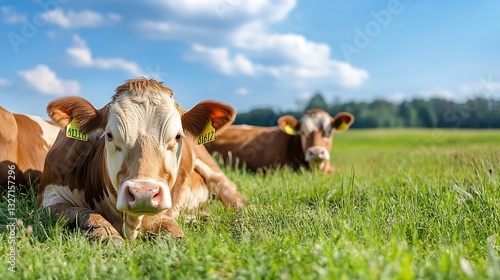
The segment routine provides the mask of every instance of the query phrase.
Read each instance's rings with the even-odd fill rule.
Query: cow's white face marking
[[[300,121],[300,130],[302,149],[305,156],[305,160],[321,168],[324,166],[325,162],[330,160],[330,152],[332,125],[332,119],[328,113],[323,111],[316,111],[318,112],[307,113],[303,115]]]
[[[118,191],[118,186],[120,185],[118,181],[118,173],[123,163],[127,153],[129,149],[124,149],[126,144],[118,128],[118,122],[115,114],[110,114],[107,126],[102,137],[106,137],[106,164],[108,171],[109,177],[116,191]]]
[[[306,114],[302,117],[300,121],[301,125],[301,134],[307,136],[316,131],[323,132],[323,136],[328,139],[332,129],[332,120],[329,114],[321,111],[322,112],[315,112],[310,114]]]
[[[110,103],[108,122],[102,137],[106,137],[106,164],[111,181],[118,195],[119,210],[134,209],[134,202],[127,198],[128,193],[124,190],[124,186],[132,188],[137,187],[142,188],[141,183],[147,189],[154,185],[161,189],[162,197],[158,211],[172,206],[170,192],[176,179],[180,164],[182,141],[182,125],[180,115],[171,96],[167,94],[159,94],[153,98],[142,98],[125,93],[121,93],[111,105]]]

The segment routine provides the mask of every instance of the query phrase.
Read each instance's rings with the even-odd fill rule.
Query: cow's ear
[[[49,103],[47,107],[47,112],[50,118],[58,125],[64,129],[75,117],[78,125],[83,132],[87,133],[105,125],[105,121],[107,116],[108,110],[107,106],[98,111],[91,103],[81,97],[71,96],[57,99]]]
[[[210,121],[217,134],[233,122],[236,116],[235,110],[229,105],[217,101],[207,100],[199,103],[190,110],[184,113],[181,118],[184,130],[194,136],[198,136],[202,133],[209,122]]]
[[[345,112],[340,112],[333,118],[332,119],[332,126],[333,130],[335,130],[341,132],[346,130],[351,126],[355,119],[353,115],[351,113]]]
[[[290,115],[286,115],[281,117],[278,119],[278,126],[279,126],[281,130],[290,135],[297,135],[297,134],[300,129],[300,124],[296,118]]]

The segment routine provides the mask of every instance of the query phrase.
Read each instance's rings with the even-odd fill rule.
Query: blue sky
[[[96,1],[46,0],[32,1],[0,0],[0,105],[12,111],[45,116],[45,107],[51,100],[66,95],[78,95],[86,98],[99,108],[108,102],[115,88],[127,79],[142,76],[157,78],[174,90],[176,100],[187,110],[203,99],[217,99],[233,105],[240,113],[256,107],[270,107],[278,110],[297,109],[316,91],[321,91],[327,101],[370,100],[383,97],[398,103],[403,99],[439,97],[460,101],[473,96],[500,98],[500,1],[438,1],[424,0],[354,1],[234,0],[194,0]]]

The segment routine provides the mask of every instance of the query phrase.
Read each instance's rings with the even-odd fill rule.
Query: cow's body
[[[17,191],[26,191],[28,186],[39,182],[43,168],[45,156],[55,140],[60,129],[59,127],[39,117],[12,113],[0,106],[0,190],[6,190],[14,186]],[[13,170],[12,174],[9,179],[9,170]]]
[[[235,165],[241,168],[245,167],[253,171],[270,168],[274,168],[282,166],[289,166],[294,169],[298,169],[302,166],[307,166],[304,154],[295,152],[301,150],[300,136],[292,136],[285,133],[278,127],[264,127],[245,125],[231,125],[213,142],[206,145],[209,152],[220,154],[225,162],[230,165]]]
[[[283,116],[278,121],[278,126],[272,127],[263,127],[244,125],[231,125],[212,142],[205,145],[209,152],[220,155],[226,164],[235,165],[241,168],[245,167],[253,171],[264,171],[284,166],[288,166],[296,170],[302,167],[309,168],[314,166],[326,173],[334,171],[330,164],[330,153],[333,135],[332,130],[345,130],[354,122],[353,114],[342,112],[333,117],[324,111],[316,109],[305,112],[301,119],[297,120],[291,116]]]
[[[196,136],[201,133],[204,126],[210,119],[217,130],[234,120],[234,112],[230,106],[211,101],[201,102],[188,112],[181,109],[173,99],[172,91],[154,80],[139,79],[128,81],[117,89],[112,101],[99,111],[82,98],[71,97],[54,101],[48,107],[49,115],[62,127],[67,126],[73,118],[77,118],[80,130],[88,133],[88,141],[72,139],[61,133],[47,156],[44,173],[39,188],[38,203],[65,217],[69,223],[77,226],[91,239],[121,241],[121,235],[133,239],[143,232],[152,231],[165,231],[179,237],[185,235],[175,220],[183,209],[190,211],[205,205],[211,193],[217,195],[226,206],[242,207],[243,197],[228,178],[213,169],[204,174],[196,170],[204,168],[207,152],[197,146],[189,136],[183,136],[183,131]]]

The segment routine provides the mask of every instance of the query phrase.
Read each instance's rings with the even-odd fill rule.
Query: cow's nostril
[[[136,198],[133,192],[129,186],[126,186],[126,191],[125,193],[126,197],[126,201],[128,201],[130,203],[134,202]]]
[[[159,203],[161,201],[162,197],[162,193],[160,188],[159,187],[156,191],[156,192],[153,196],[151,200],[154,203]]]

